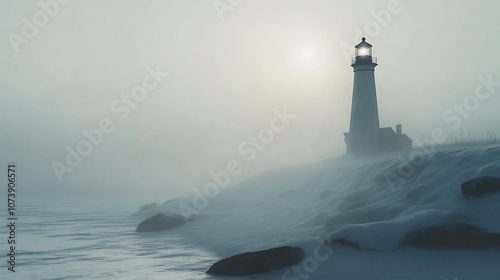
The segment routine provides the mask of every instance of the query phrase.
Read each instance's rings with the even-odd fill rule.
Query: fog
[[[364,35],[372,45],[379,64],[375,71],[381,127],[403,124],[403,131],[415,140],[429,138],[435,128],[443,129],[448,134],[483,137],[494,131],[499,136],[498,111],[500,104],[498,34],[500,3],[492,1],[294,1],[288,0],[152,1],[39,1],[48,5],[48,12],[36,1],[4,1],[0,2],[1,26],[0,78],[1,164],[17,163],[20,196],[78,196],[155,197],[160,202],[173,197],[191,195],[192,189],[213,180],[209,173],[227,169],[227,163],[237,163],[240,171],[231,178],[230,186],[258,173],[278,167],[340,156],[346,151],[342,132],[348,132],[352,92],[353,74],[350,61],[356,45]],[[68,150],[77,151],[78,144],[87,154],[67,165]],[[89,149],[81,141],[91,142],[86,135],[97,131]],[[130,101],[130,95],[142,93],[140,100]]]

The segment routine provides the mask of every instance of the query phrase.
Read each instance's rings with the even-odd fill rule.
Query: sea
[[[2,256],[0,279],[66,280],[77,279],[212,279],[204,274],[216,257],[200,248],[193,246],[179,234],[161,234],[147,233],[143,234],[134,232],[138,224],[129,216],[138,210],[142,200],[104,199],[38,199],[34,198],[26,199],[19,198],[17,207],[15,272],[9,271],[8,256],[10,246],[7,242],[8,230],[1,230],[2,236],[0,245]],[[1,218],[6,222],[6,215]]]

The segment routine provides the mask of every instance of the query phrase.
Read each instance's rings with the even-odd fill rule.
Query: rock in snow
[[[136,231],[141,232],[147,232],[167,230],[173,228],[177,227],[186,223],[189,219],[182,216],[178,215],[167,216],[161,213],[147,219],[139,224]]]
[[[299,262],[305,257],[302,249],[298,247],[285,246],[261,251],[251,252],[235,255],[221,260],[212,265],[207,272],[208,274],[217,275],[228,275],[239,276],[263,273],[273,270],[293,265]]]
[[[474,249],[478,250],[493,249],[500,249],[500,233],[489,233],[485,230],[476,226],[463,223],[455,223],[457,224],[445,225],[440,225],[428,227],[411,232],[406,235],[403,240],[403,245],[407,245],[411,246],[437,250],[446,249]]]
[[[500,191],[500,178],[489,176],[482,176],[470,180],[465,182],[461,186],[462,192],[464,196],[469,197],[479,197],[489,195]]]

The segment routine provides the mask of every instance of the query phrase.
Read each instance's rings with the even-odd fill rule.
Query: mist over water
[[[342,1],[242,1],[221,12],[214,5],[215,1],[110,1],[102,2],[74,0],[48,8],[36,2],[2,2],[1,14],[5,23],[0,27],[1,63],[0,77],[2,132],[2,159],[4,163],[14,161],[23,165],[26,194],[32,196],[70,196],[111,197],[161,196],[167,199],[192,194],[192,189],[210,182],[209,172],[223,170],[230,159],[245,163],[246,156],[238,152],[238,146],[268,127],[274,111],[285,107],[297,117],[245,166],[241,174],[233,178],[232,185],[261,172],[278,167],[332,158],[346,152],[342,132],[348,132],[353,78],[351,62],[355,46],[363,35],[373,44],[373,55],[379,59],[375,74],[381,126],[386,127],[401,123],[405,133],[415,140],[430,138],[435,128],[442,128],[445,133],[480,138],[497,131],[495,113],[500,104],[498,87],[476,105],[470,98],[484,79],[497,82],[499,54],[494,51],[498,4],[490,2],[455,1],[451,3],[430,1],[362,1],[354,3]],[[76,151],[80,142],[87,139],[83,132],[101,128],[102,119],[109,119],[113,128],[75,168],[67,164],[68,148]],[[26,22],[48,9],[52,11],[45,25],[29,30]],[[64,173],[61,183],[52,165],[55,161],[73,170]],[[27,39],[16,44],[11,41],[13,34]],[[170,75],[148,79],[151,71]],[[137,88],[145,86],[146,98]],[[487,94],[489,88],[483,88],[480,93]],[[455,106],[462,106],[463,115]]]

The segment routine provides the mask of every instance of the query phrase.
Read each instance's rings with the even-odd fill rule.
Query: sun
[[[296,75],[302,79],[312,81],[316,77],[320,77],[325,69],[325,50],[323,49],[323,45],[311,40],[308,42],[298,42],[296,45],[290,44],[291,47],[287,53],[286,57],[287,67],[288,68],[284,71],[288,71],[291,75]]]
[[[316,75],[320,74],[323,70],[324,62],[324,53],[321,48],[312,44],[297,46],[291,54],[291,66],[290,70],[295,72],[303,77],[309,77],[312,75]]]
[[[305,48],[301,51],[300,56],[300,57],[303,62],[311,62],[315,59],[316,55],[316,53],[310,48]]]

